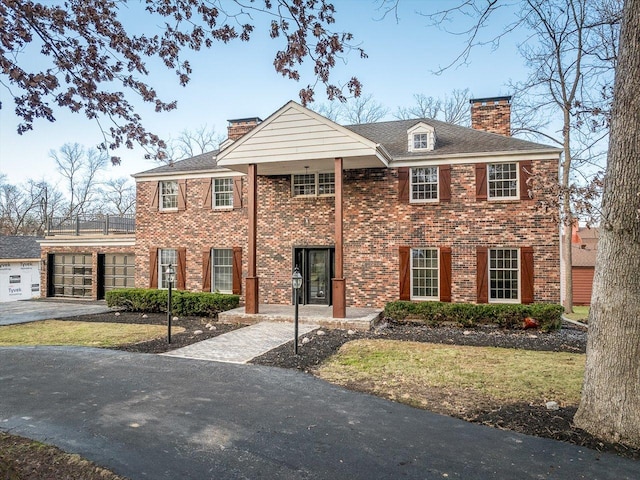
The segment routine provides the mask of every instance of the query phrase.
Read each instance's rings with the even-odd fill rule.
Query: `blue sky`
[[[410,106],[416,93],[439,97],[449,94],[454,89],[469,89],[474,98],[509,94],[507,81],[524,80],[527,72],[517,51],[517,39],[502,43],[495,52],[489,46],[473,50],[469,64],[435,75],[434,71],[453,60],[463,47],[463,39],[428,25],[428,20],[416,12],[454,4],[451,0],[401,0],[397,20],[391,14],[382,20],[375,0],[335,0],[337,29],[350,31],[370,58],[361,60],[355,51],[335,71],[336,79],[345,82],[354,74],[364,85],[364,92],[394,112],[398,106]],[[140,111],[147,128],[165,137],[176,136],[184,129],[192,130],[206,124],[220,134],[226,134],[227,119],[258,116],[264,119],[291,99],[299,101],[298,91],[313,79],[307,75],[298,83],[282,78],[273,70],[272,61],[278,44],[267,36],[265,21],[257,29],[250,43],[220,44],[209,50],[191,55],[190,60],[194,68],[192,80],[186,88],[180,87],[171,72],[161,67],[153,70],[149,81],[161,94],[164,100],[174,99],[178,100],[178,110],[158,115],[144,106]],[[21,183],[29,178],[55,181],[56,175],[53,161],[47,153],[67,143],[78,143],[92,148],[102,140],[98,125],[80,115],[60,110],[56,112],[57,122],[37,121],[34,130],[21,136],[14,131],[18,121],[13,114],[13,103],[6,90],[0,86],[0,97],[3,107],[0,111],[0,172],[7,175],[9,183]],[[121,166],[109,166],[104,177],[124,177],[157,166],[153,161],[143,159],[144,153],[141,149],[128,150],[124,148],[114,152],[122,158]],[[506,16],[492,19],[492,28],[501,29],[511,19]],[[323,103],[323,93],[321,87],[315,92],[318,102]]]

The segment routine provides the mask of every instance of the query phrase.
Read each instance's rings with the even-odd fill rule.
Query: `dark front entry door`
[[[331,305],[331,279],[333,276],[334,248],[297,248],[295,251],[295,263],[300,269],[303,279],[303,286],[300,290],[299,295],[299,302],[303,304],[308,304]]]

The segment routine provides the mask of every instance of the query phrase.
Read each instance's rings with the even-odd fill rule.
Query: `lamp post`
[[[172,311],[172,285],[174,281],[175,277],[175,271],[170,263],[165,270],[166,277],[168,284],[168,303],[167,308],[168,330],[168,343],[171,344],[171,333]]]
[[[302,275],[300,273],[298,266],[296,265],[293,272],[292,277],[292,284],[294,291],[294,302],[295,306],[294,321],[294,354],[297,355],[298,353],[298,331],[299,309],[298,293],[299,289],[302,285],[303,281]]]

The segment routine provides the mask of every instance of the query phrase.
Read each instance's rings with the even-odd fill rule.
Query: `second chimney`
[[[511,132],[510,118],[511,114],[511,96],[500,96],[502,97],[479,98],[470,100],[471,106],[471,125],[473,129],[510,136]]]
[[[253,118],[248,118],[228,120],[229,123],[228,128],[228,139],[234,141],[240,138],[261,123],[263,121],[257,117],[251,117]]]

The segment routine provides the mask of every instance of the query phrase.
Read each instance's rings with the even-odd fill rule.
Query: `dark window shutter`
[[[203,207],[205,209],[209,209],[213,208],[212,197],[212,193],[214,180],[215,179],[211,178],[208,185],[206,194],[205,195]]]
[[[211,250],[207,249],[202,251],[202,292],[211,292]]]
[[[409,203],[409,192],[410,188],[409,173],[410,169],[407,167],[400,167],[398,170],[398,200],[402,203]]]
[[[233,177],[233,208],[242,208],[242,177]]]
[[[486,164],[482,163],[483,164],[476,164],[476,200],[487,200],[487,168]]]
[[[477,281],[477,303],[488,303],[488,292],[489,288],[488,283],[488,247],[477,247],[477,273],[476,277]]]
[[[439,173],[439,202],[451,202],[451,165],[442,165],[438,167]]]
[[[187,187],[186,180],[179,180],[178,183],[178,209],[179,211],[184,210],[186,209],[186,205]]]
[[[242,288],[242,247],[233,247],[233,257],[232,280],[232,293],[236,295],[240,295]]]
[[[410,277],[411,273],[410,269],[411,255],[411,251],[410,247],[403,247],[402,245],[399,249],[399,290],[400,300],[410,300],[411,294],[411,279]]]
[[[150,248],[149,255],[149,288],[156,289],[158,288],[158,248]]]
[[[439,284],[440,290],[440,302],[451,302],[451,278],[452,256],[452,251],[451,247],[440,247],[440,280]]]
[[[522,247],[520,251],[521,259],[521,303],[526,304],[530,304],[534,302],[534,266],[533,247]]]
[[[177,279],[176,288],[182,290],[186,289],[186,248],[178,248],[177,251],[178,262],[177,269]]]
[[[534,197],[529,192],[532,186],[528,183],[532,172],[532,162],[530,160],[519,162],[519,166],[520,198],[522,200],[528,200]]]
[[[151,207],[155,209],[158,209],[159,205],[159,192],[160,182],[156,182],[154,193],[151,200]]]

